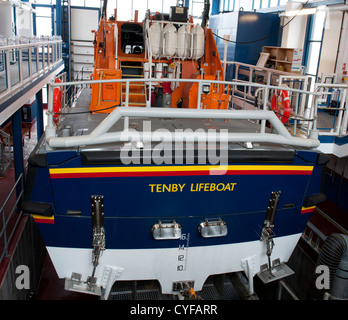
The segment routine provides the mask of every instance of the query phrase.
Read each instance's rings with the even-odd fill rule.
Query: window
[[[81,6],[83,7],[85,5],[84,0],[71,0],[70,3],[71,6]]]
[[[35,35],[40,36],[52,36],[53,32],[52,27],[52,7],[50,6],[46,6],[34,5],[35,9]]]
[[[326,16],[326,11],[318,11],[315,15],[308,16],[307,31],[307,37],[305,45],[305,60],[306,74],[317,77],[317,74],[320,56],[321,51],[324,28]]]

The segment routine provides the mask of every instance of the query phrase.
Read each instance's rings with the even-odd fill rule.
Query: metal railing
[[[318,120],[312,124],[317,126],[313,128],[319,131],[319,134],[338,136],[347,135],[348,117],[348,97],[347,92],[348,88],[348,84],[327,84],[317,83],[314,90],[322,95],[315,103],[312,116]]]
[[[260,67],[243,63],[228,61],[222,61],[227,65],[233,65],[235,69],[234,81],[239,82],[231,88],[231,101],[235,109],[247,109],[252,110],[256,108],[260,108],[260,101],[262,106],[266,103],[267,107],[271,109],[271,99],[277,87],[270,87],[270,91],[264,98],[264,89],[257,88],[255,84],[262,83],[279,86],[288,91],[292,110],[290,118],[286,125],[290,132],[297,134],[307,135],[313,130],[318,132],[318,135],[324,135],[341,136],[347,134],[348,118],[348,97],[347,92],[348,88],[348,84],[318,83],[314,83],[312,77],[298,74],[294,74],[267,68]],[[290,90],[294,88],[303,89],[302,92]],[[245,83],[254,84],[247,87],[240,85]],[[307,94],[309,91],[318,94],[316,95]]]
[[[9,42],[0,41],[0,102],[8,98],[13,93],[24,86],[25,84],[30,82],[37,78],[52,68],[56,66],[57,62],[62,61],[62,41],[59,37],[55,36],[53,37],[45,37],[37,39],[36,38],[30,39],[25,38]]]
[[[8,251],[9,245],[14,234],[17,228],[19,222],[22,217],[22,211],[18,209],[23,197],[24,189],[24,185],[23,174],[21,174],[10,192],[0,210],[0,264],[4,258],[8,256],[9,252]],[[17,190],[17,197],[16,201],[12,200]],[[14,201],[13,206],[9,207],[6,206]]]
[[[122,141],[122,133],[127,132],[127,138],[134,142],[129,129],[129,117],[136,117],[159,118],[183,118],[216,119],[249,120],[260,123],[260,128],[259,132],[252,131],[243,133],[237,132],[229,132],[226,138],[228,142],[243,142],[241,143],[265,142],[313,148],[318,146],[319,142],[316,138],[314,130],[312,131],[309,138],[301,138],[292,136],[283,125],[273,111],[270,111],[267,106],[268,95],[271,89],[283,89],[280,87],[273,87],[266,85],[251,83],[242,83],[222,81],[187,79],[170,79],[170,81],[184,83],[197,83],[198,87],[197,104],[195,109],[157,108],[152,108],[149,99],[145,108],[128,107],[128,101],[127,96],[123,107],[117,108],[108,115],[106,119],[93,130],[89,135],[65,137],[56,137],[56,126],[53,122],[53,91],[56,86],[68,86],[76,84],[76,82],[54,83],[49,83],[48,118],[48,124],[46,128],[46,139],[50,147],[62,147],[86,145],[115,142]],[[263,110],[222,110],[202,109],[201,97],[203,92],[203,87],[212,84],[217,84],[228,87],[234,85],[253,86],[264,89],[265,94],[264,99]],[[126,92],[129,92],[129,87],[132,82],[143,82],[150,87],[154,83],[158,83],[158,79],[140,79],[119,79],[101,80],[81,81],[80,84],[87,85],[95,83],[103,83],[122,82],[126,84]],[[107,132],[111,127],[122,118],[124,122],[124,130],[120,132]],[[294,89],[288,89],[294,92],[305,93],[316,97],[317,93]],[[151,139],[151,134],[142,133],[141,139],[143,141]],[[273,130],[271,133],[266,127],[267,122],[271,123]],[[201,133],[201,135],[207,134],[203,138],[209,141],[208,133]]]

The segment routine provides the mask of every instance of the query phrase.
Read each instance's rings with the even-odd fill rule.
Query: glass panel
[[[271,0],[270,3],[270,7],[274,7],[278,6],[278,0]]]
[[[46,68],[48,65],[48,47],[46,44],[44,47],[44,62]]]
[[[37,49],[34,47],[32,47],[31,50],[31,58],[32,70],[32,74],[33,74],[37,72]]]
[[[18,50],[16,49],[14,49],[10,51],[10,63],[11,81],[11,86],[15,85],[16,84],[20,81],[20,71]]]
[[[43,69],[43,46],[39,46],[39,70]]]
[[[308,58],[306,74],[316,75],[318,65],[319,57],[320,52],[321,42],[310,42],[309,45]]]
[[[285,5],[288,1],[289,0],[280,0],[279,5]]]
[[[22,53],[23,71],[23,79],[25,79],[29,77],[29,49],[22,49]]]
[[[49,45],[48,48],[48,52],[50,64],[54,63],[53,62],[53,54],[52,45]]]
[[[0,51],[0,92],[1,92],[7,89],[7,83],[6,66],[6,56],[4,51]]]

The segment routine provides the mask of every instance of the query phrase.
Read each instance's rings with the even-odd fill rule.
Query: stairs
[[[129,96],[128,105],[137,107],[142,106],[146,106],[146,97],[145,84],[142,82],[131,82],[129,86]],[[121,77],[124,79],[132,79],[137,78],[141,79],[144,77],[143,72],[143,67],[142,62],[138,61],[120,61],[121,71]],[[122,83],[122,102],[126,102],[126,83]]]

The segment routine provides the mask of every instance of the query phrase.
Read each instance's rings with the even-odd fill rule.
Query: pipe
[[[340,263],[337,270],[333,283],[331,291],[331,295],[333,298],[340,299],[344,299],[348,300],[348,236],[344,235],[339,235],[344,239],[345,243],[345,251],[343,255]]]
[[[314,280],[309,294],[309,298],[315,300],[323,300],[325,292],[326,294],[331,289],[331,295],[339,299],[348,299],[348,250],[347,252],[348,244],[348,237],[344,235],[336,233],[333,233],[326,238],[317,262],[315,270],[320,266],[327,266],[329,269],[329,288],[318,289]]]

